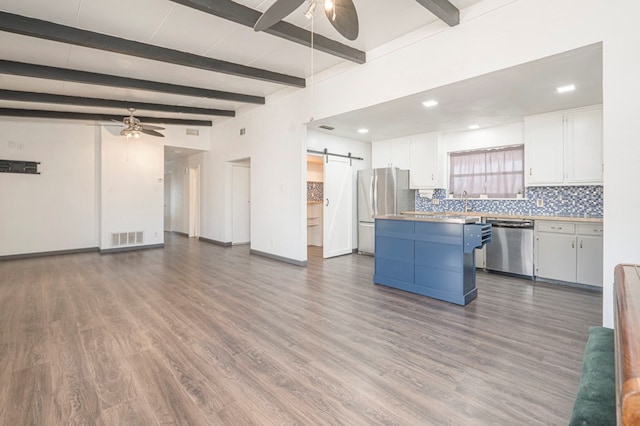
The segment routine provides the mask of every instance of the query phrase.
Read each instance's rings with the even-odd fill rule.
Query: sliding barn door
[[[323,257],[328,258],[352,253],[353,244],[352,231],[353,214],[352,201],[352,169],[349,159],[329,156],[324,165],[324,206],[323,215],[324,219],[323,234]]]

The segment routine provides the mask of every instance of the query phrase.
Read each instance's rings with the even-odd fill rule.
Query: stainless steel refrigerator
[[[415,211],[415,190],[409,189],[409,171],[396,168],[381,168],[358,171],[358,181],[357,185],[358,201],[358,253],[374,255],[375,249],[374,215],[397,214],[403,211]]]

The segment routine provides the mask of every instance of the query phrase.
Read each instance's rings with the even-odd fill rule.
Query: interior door
[[[232,166],[232,179],[233,193],[232,207],[233,211],[232,220],[232,244],[245,244],[250,242],[250,167]]]
[[[323,234],[323,257],[328,258],[352,253],[353,243],[352,216],[353,212],[352,205],[353,201],[352,190],[352,168],[349,159],[337,157],[328,156],[324,166],[324,204],[323,215],[324,219]]]
[[[200,181],[199,176],[199,168],[189,168],[189,230],[188,234],[190,238],[197,238],[199,235],[199,222],[200,218],[199,215],[200,203],[199,196],[200,192],[199,185]]]
[[[164,232],[171,232],[171,193],[172,177],[171,173],[166,173],[164,176]]]

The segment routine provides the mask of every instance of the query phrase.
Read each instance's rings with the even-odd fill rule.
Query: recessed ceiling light
[[[472,124],[474,125],[470,125],[467,127],[471,130],[475,130],[480,128],[481,127],[477,124]]]
[[[567,92],[574,91],[576,87],[575,86],[574,84],[569,84],[571,85],[562,86],[557,88],[557,92],[559,93],[563,93]]]
[[[428,100],[423,102],[422,101],[422,105],[426,107],[433,107],[439,104],[438,103],[436,100]]]
[[[365,128],[361,128],[357,130],[359,131],[358,132],[362,134],[365,134],[369,132],[369,129]]]

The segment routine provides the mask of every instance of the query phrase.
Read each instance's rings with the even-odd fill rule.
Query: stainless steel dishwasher
[[[488,270],[524,276],[532,278],[534,273],[533,264],[534,220],[521,219],[494,219],[488,218],[486,222],[492,224],[492,242],[486,245],[486,269]]]

